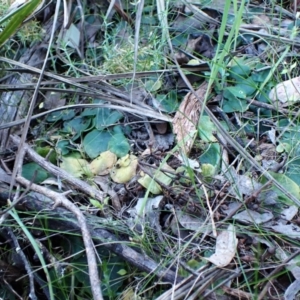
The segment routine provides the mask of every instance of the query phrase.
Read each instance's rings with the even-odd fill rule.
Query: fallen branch
[[[106,228],[108,226],[107,222],[101,222],[103,219],[90,215],[85,216],[92,239],[100,242],[102,246],[120,256],[130,264],[145,272],[153,274],[164,281],[175,284],[181,281],[182,277],[176,275],[172,270],[168,270],[159,263],[158,263],[148,256],[140,253],[126,245],[127,241],[120,240],[113,234],[109,232]],[[76,219],[66,209],[59,207],[53,208],[52,202],[45,199],[45,197],[39,197],[37,193],[35,196],[27,195],[19,202],[16,208],[27,212],[32,211],[37,215],[48,210],[51,211],[47,216],[49,229],[56,231],[62,231],[75,233],[80,231],[81,229]],[[7,203],[8,191],[0,187],[0,205],[6,205]],[[119,230],[124,236],[124,226]],[[118,228],[113,228],[114,232],[118,231]]]
[[[103,300],[99,276],[98,271],[97,262],[92,239],[84,216],[78,207],[66,198],[66,194],[69,194],[70,192],[61,193],[61,194],[39,185],[32,183],[23,177],[19,176],[16,178],[17,182],[18,182],[34,191],[42,194],[48,197],[54,201],[54,207],[60,206],[64,207],[73,213],[76,217],[80,226],[85,247],[87,258],[91,288],[93,295],[93,299],[99,300]]]

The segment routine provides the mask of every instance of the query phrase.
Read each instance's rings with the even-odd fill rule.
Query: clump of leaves
[[[6,5],[0,4],[0,13],[2,16],[0,20],[0,24],[4,27],[0,35],[0,45],[6,44],[15,33],[19,30],[19,32],[18,36],[23,43],[30,41],[31,42],[36,41],[35,39],[38,35],[40,41],[42,35],[40,32],[40,28],[37,22],[32,22],[28,23],[26,27],[24,27],[24,21],[31,17],[34,13],[41,6],[42,2],[41,0],[31,0],[33,1],[28,1],[19,6],[15,5],[9,9]],[[18,29],[22,27],[22,31]]]
[[[17,36],[21,43],[25,45],[29,43],[30,44],[34,43],[35,42],[41,41],[44,33],[42,28],[39,23],[39,22],[33,20],[28,23],[24,24],[20,30],[20,31],[17,32]]]
[[[74,150],[74,145],[80,137],[83,137],[82,142],[82,146],[84,151],[89,158],[93,159],[100,155],[100,153],[109,150],[119,157],[125,156],[130,151],[130,146],[125,136],[125,133],[129,128],[122,127],[117,123],[124,117],[120,112],[112,110],[108,108],[98,108],[96,109],[86,109],[78,116],[76,116],[74,111],[69,110],[69,112],[56,112],[48,116],[47,121],[50,122],[63,121],[63,128],[60,133],[61,138],[56,147],[59,151],[61,155],[66,155]]]

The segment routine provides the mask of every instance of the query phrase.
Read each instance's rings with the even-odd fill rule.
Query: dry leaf
[[[102,153],[90,163],[90,168],[92,173],[96,175],[105,175],[109,174],[110,171],[116,162],[117,160],[117,156],[113,153],[109,151],[106,151]]]
[[[259,212],[248,209],[243,211],[242,211],[233,216],[233,219],[238,221],[244,224],[262,224],[267,222],[273,219],[274,217],[274,215],[270,212],[267,211],[263,213],[259,213]]]
[[[271,90],[269,94],[269,98],[273,101],[275,105],[287,106],[292,105],[300,101],[300,77],[295,77],[295,78],[282,82],[278,84]]]
[[[91,173],[88,162],[84,159],[78,158],[71,156],[67,156],[69,157],[62,157],[62,161],[60,165],[60,168],[64,170],[73,176],[77,178],[79,178],[83,175],[85,175]]]
[[[187,154],[191,151],[197,132],[197,126],[201,110],[201,103],[192,93],[188,93],[185,97],[174,117],[173,122],[173,131],[176,136],[178,144],[185,154]],[[205,81],[201,85],[195,93],[201,101],[204,99],[208,85]]]
[[[124,183],[128,182],[136,175],[136,171],[138,163],[138,160],[136,156],[132,155],[126,155],[118,160],[114,166],[111,170],[110,174],[113,181],[117,183]]]
[[[215,252],[211,257],[207,258],[207,259],[218,267],[224,267],[228,265],[234,257],[236,252],[237,242],[238,241],[236,237],[235,228],[232,224],[230,225],[229,225],[226,231],[222,231],[218,236],[216,240],[216,248]]]

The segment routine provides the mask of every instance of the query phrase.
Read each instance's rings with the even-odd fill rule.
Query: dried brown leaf
[[[202,108],[201,103],[190,91],[185,97],[174,117],[173,122],[173,131],[176,136],[178,142],[180,147],[186,155],[191,151],[194,141],[196,137],[197,130],[197,126],[199,119],[200,113]],[[200,85],[200,86],[196,92],[195,92],[198,97],[202,100],[205,96],[208,84],[205,82]]]
[[[292,105],[300,101],[300,77],[296,77],[282,82],[278,84],[271,90],[269,94],[269,98],[273,101],[274,105],[278,105],[283,107],[287,106]]]

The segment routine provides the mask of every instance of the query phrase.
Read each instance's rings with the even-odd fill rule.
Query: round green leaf
[[[228,87],[223,91],[226,92],[225,91],[229,92],[229,95],[227,92],[225,97],[225,93],[224,95],[225,98],[229,98],[231,94],[236,97],[241,99],[245,99],[247,96],[245,91],[244,88],[238,85],[234,86]]]
[[[249,76],[251,71],[250,67],[248,65],[242,64],[238,64],[240,65],[236,65],[232,67],[231,67],[229,72],[231,77],[236,80],[240,80],[241,78],[245,78]]]
[[[219,163],[221,159],[221,149],[219,144],[217,143],[211,143],[205,151],[201,155],[199,158],[199,161],[203,164],[210,164],[214,166],[217,166]]]
[[[149,80],[145,82],[145,87],[148,91],[153,92],[158,91],[162,86],[162,81],[160,80]]]
[[[69,109],[67,110],[66,110],[54,112],[48,115],[46,120],[48,121],[46,122],[55,122],[61,120],[65,120],[63,121],[69,120],[75,117],[75,111],[73,109]]]
[[[248,104],[246,100],[241,100],[235,97],[232,98],[227,100],[225,99],[223,102],[223,107],[224,112],[228,113],[233,112],[245,112],[248,108]]]
[[[291,153],[289,152],[293,149],[292,148],[291,144],[287,143],[278,143],[280,144],[276,147],[276,151],[279,153],[285,152],[287,153]]]
[[[91,122],[91,121],[89,118],[79,117],[74,118],[74,119],[67,121],[64,122],[64,132],[73,133],[80,133],[88,128]]]
[[[242,90],[245,95],[248,96],[252,95],[256,90],[257,92],[257,85],[252,78],[247,78],[240,82],[234,87],[237,89]],[[241,98],[243,97],[238,97]]]
[[[112,136],[108,144],[108,150],[109,150],[115,154],[116,154],[117,157],[122,157],[129,153],[130,147],[130,146],[125,136],[121,133],[117,133]]]
[[[68,154],[72,148],[71,148],[69,140],[61,140],[57,142],[56,147],[57,150],[60,155],[64,155],[63,156]]]
[[[49,176],[49,174],[35,162],[31,162],[24,165],[23,164],[22,171],[22,176],[28,180],[33,182],[36,183],[40,183],[47,179]]]
[[[115,110],[112,110],[108,108],[99,108],[96,116],[94,119],[94,124],[97,130],[102,130],[114,124],[120,120],[123,116],[121,113]]]
[[[215,142],[217,141],[215,135],[214,137],[214,132],[216,132],[216,128],[213,122],[211,122],[210,118],[207,116],[203,116],[199,119],[198,126],[198,131],[201,139],[206,142]]]
[[[107,132],[101,131],[95,129],[87,134],[84,138],[83,143],[84,150],[89,157],[93,159],[95,158],[101,153],[107,150],[109,141],[111,138],[111,134]]]
[[[170,113],[176,111],[176,110],[179,106],[179,102],[177,93],[176,92],[172,90],[167,95],[163,94],[158,94],[156,95],[156,99],[162,107],[165,110]]]
[[[71,155],[62,157],[62,161],[60,165],[61,168],[73,176],[77,178],[79,178],[84,175],[91,175],[91,172],[87,161],[80,157],[79,158],[77,153],[72,153]]]

